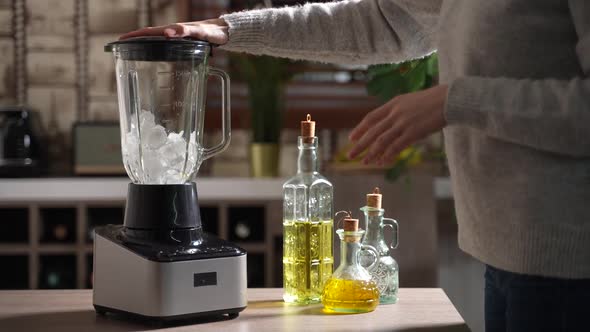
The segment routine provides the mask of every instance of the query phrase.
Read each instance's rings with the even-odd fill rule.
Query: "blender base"
[[[144,321],[164,322],[191,321],[200,319],[226,315],[227,319],[233,319],[238,317],[240,312],[246,308],[238,308],[199,313],[171,316],[165,317],[147,316],[125,311],[101,306],[99,305],[94,305],[96,313],[100,315],[113,314],[127,318]]]
[[[175,321],[201,317],[227,314],[231,318],[236,317],[247,306],[246,254],[221,256],[218,252],[213,258],[186,259],[178,261],[160,261],[146,257],[123,245],[115,238],[110,238],[110,233],[103,229],[97,229],[95,237],[93,304],[97,313],[114,313],[150,321]]]

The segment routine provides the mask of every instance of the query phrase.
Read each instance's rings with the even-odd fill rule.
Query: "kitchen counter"
[[[72,177],[70,178],[36,178],[14,179],[0,179],[0,203],[31,201],[40,202],[102,201],[125,200],[127,192],[127,186],[130,181],[127,177]],[[196,179],[200,200],[282,200],[282,186],[286,179],[280,178],[266,178],[262,179],[246,178],[238,178],[204,177]],[[452,197],[449,178],[438,177],[434,178],[433,189],[434,194],[437,199],[447,199]]]
[[[373,313],[345,315],[329,315],[322,312],[322,305],[298,306],[286,305],[282,300],[282,289],[248,289],[248,307],[235,319],[228,319],[201,321],[193,321],[184,325],[160,326],[156,324],[143,324],[137,321],[132,322],[109,316],[96,315],[92,306],[92,290],[46,290],[0,291],[0,331],[79,331],[86,332],[133,331],[165,329],[167,331],[229,331],[233,332],[260,331],[379,331],[451,332],[469,331],[467,326],[444,292],[437,288],[408,288],[400,289],[400,301],[396,304],[379,306]]]

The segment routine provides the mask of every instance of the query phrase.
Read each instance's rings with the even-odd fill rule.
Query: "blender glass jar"
[[[105,46],[105,51],[112,52],[115,58],[123,160],[127,173],[134,183],[151,184],[181,184],[192,180],[204,160],[224,150],[230,142],[229,89],[229,78],[225,72],[208,66],[208,60],[211,50],[211,45],[204,41],[185,39],[168,39],[161,37],[140,37],[110,43]],[[208,75],[218,76],[222,81],[222,141],[211,149],[203,146],[204,131],[206,84]]]

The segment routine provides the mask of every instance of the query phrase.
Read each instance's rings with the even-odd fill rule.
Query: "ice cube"
[[[142,131],[145,127],[147,129],[156,126],[154,114],[150,112],[145,110],[141,110],[139,117],[140,119],[140,124]]]
[[[127,165],[134,174],[137,174],[139,166],[139,154],[138,139],[134,132],[127,132],[124,137],[124,142],[121,147],[124,160]]]
[[[142,140],[143,146],[154,150],[158,149],[167,143],[167,136],[165,128],[159,125],[153,127],[142,131]]]
[[[134,132],[131,131],[126,133],[124,138],[124,142],[122,146],[122,150],[131,152],[132,151],[137,151],[138,143],[138,139]]]
[[[174,170],[167,170],[164,176],[164,183],[167,184],[180,184],[186,182],[185,178],[181,172]]]
[[[197,154],[202,154],[202,150],[198,148],[196,140],[196,134],[194,131],[190,134],[189,145],[189,149],[188,153],[189,155],[189,159],[193,161],[197,160]]]
[[[179,132],[181,133],[172,132],[169,134],[168,135],[167,140],[168,138],[168,143],[175,142],[183,141],[184,143],[183,131]]]
[[[158,151],[165,165],[172,168],[176,169],[180,169],[184,168],[184,164],[186,152],[186,142],[181,138],[170,137],[170,134],[166,144],[159,149]]]
[[[139,155],[139,141],[133,132],[128,132],[125,136],[124,142],[121,146],[121,151],[123,155],[128,157],[129,158],[137,159]]]
[[[162,179],[166,171],[166,168],[159,156],[155,151],[145,151],[144,149],[142,156],[143,175],[144,183],[157,184],[163,184]]]
[[[198,170],[202,161],[203,155],[203,147],[197,142],[196,137],[196,132],[192,132],[190,136],[190,140],[188,154],[188,160],[186,170],[189,173],[194,173],[198,172]]]

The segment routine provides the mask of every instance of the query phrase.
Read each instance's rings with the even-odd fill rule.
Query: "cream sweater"
[[[229,42],[222,47],[227,50],[325,62],[356,64],[390,63],[423,56],[438,49],[441,82],[450,85],[445,111],[448,124],[444,131],[459,227],[459,245],[463,250],[485,263],[511,272],[566,278],[590,278],[590,78],[590,0],[496,0],[490,1],[456,0],[349,0],[339,2],[233,13],[222,17],[229,23]]]

